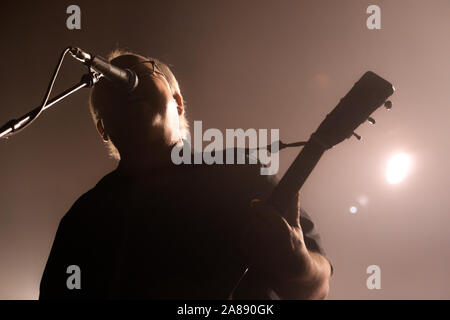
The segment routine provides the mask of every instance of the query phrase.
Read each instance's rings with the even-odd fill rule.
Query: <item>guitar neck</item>
[[[277,209],[283,215],[286,211],[292,200],[300,189],[326,150],[335,145],[350,137],[356,128],[362,123],[369,119],[374,124],[374,120],[369,116],[385,102],[388,97],[392,95],[395,89],[392,84],[369,70],[355,83],[351,89],[340,101],[336,107],[329,113],[313,135],[311,137],[275,188],[267,201]],[[316,136],[321,136],[321,140],[326,141],[326,146],[321,143]],[[385,104],[386,108],[390,109],[390,105]]]
[[[326,149],[316,141],[311,138],[305,145],[287,171],[272,192],[267,200],[269,204],[273,205],[283,215],[286,211],[289,205],[296,194],[301,188],[320,159]]]

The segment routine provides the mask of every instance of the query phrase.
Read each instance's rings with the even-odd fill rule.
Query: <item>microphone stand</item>
[[[87,74],[83,75],[79,83],[68,89],[64,91],[52,99],[50,99],[44,107],[42,111],[43,111],[49,108],[62,100],[72,94],[83,88],[89,88],[93,86],[103,75],[99,73],[90,70]],[[0,138],[7,138],[11,135],[25,126],[34,119],[36,115],[40,112],[41,106],[39,106],[26,114],[22,116],[17,119],[13,119],[7,122],[7,123],[0,127]]]

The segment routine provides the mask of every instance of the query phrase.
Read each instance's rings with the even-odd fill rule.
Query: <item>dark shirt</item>
[[[60,222],[40,285],[40,299],[113,298],[178,299],[227,299],[245,270],[248,263],[245,247],[246,228],[249,222],[249,203],[253,198],[266,199],[276,182],[274,176],[261,176],[259,165],[172,165],[165,168],[156,169],[134,176],[126,173],[120,166],[100,180],[95,187],[80,197]],[[264,291],[271,286],[263,278],[249,276],[234,294],[234,298],[261,298]],[[319,236],[309,215],[302,208],[301,215],[301,224],[308,249],[323,254]],[[66,272],[69,265],[79,266],[81,273],[81,289],[68,289],[66,282],[70,274]]]

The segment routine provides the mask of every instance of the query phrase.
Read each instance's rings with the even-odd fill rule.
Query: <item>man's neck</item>
[[[121,153],[121,159],[119,165],[119,169],[123,172],[131,174],[139,174],[150,171],[158,170],[170,167],[174,165],[171,159],[171,147],[167,146],[162,146],[150,146],[143,148],[139,148],[139,152],[127,152]]]

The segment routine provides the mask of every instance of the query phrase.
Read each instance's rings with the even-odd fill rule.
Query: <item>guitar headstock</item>
[[[395,89],[393,85],[373,72],[368,71],[357,81],[349,92],[342,98],[338,104],[327,116],[313,135],[316,138],[327,147],[331,147],[354,135],[359,139],[362,138],[353,132],[359,125],[366,121],[375,123],[374,119],[370,117],[373,112],[384,104],[388,110],[392,107],[391,102],[386,99],[392,95]]]

